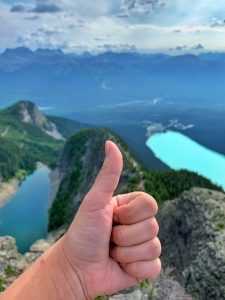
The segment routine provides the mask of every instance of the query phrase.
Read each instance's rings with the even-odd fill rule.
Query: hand
[[[122,169],[122,155],[116,145],[112,142],[108,141],[106,144],[106,157],[102,168],[92,188],[84,199],[79,209],[71,226],[66,234],[61,241],[62,252],[69,267],[68,274],[72,274],[71,285],[73,289],[73,277],[78,278],[83,290],[83,296],[78,299],[92,299],[99,295],[108,295],[137,284],[140,280],[147,279],[154,279],[159,275],[161,267],[159,258],[161,250],[161,246],[157,237],[158,231],[158,225],[154,216],[157,211],[157,205],[155,200],[147,194],[142,192],[137,192],[112,197],[118,184]]]

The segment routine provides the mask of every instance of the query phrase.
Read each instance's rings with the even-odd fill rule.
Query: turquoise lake
[[[33,174],[29,175],[22,183],[17,193],[9,203],[0,210],[0,236],[10,235],[16,238],[18,248],[21,253],[28,251],[30,246],[38,239],[45,237],[47,234],[49,201],[51,193],[51,184],[49,176],[50,171],[47,167],[43,166],[36,170]]]
[[[176,170],[185,169],[196,172],[201,175],[209,179],[213,182],[223,187],[225,191],[225,156],[213,151],[206,148],[183,134],[177,132],[169,131],[168,132],[155,134],[147,140],[146,145],[154,152],[155,156],[165,163],[171,168]]]

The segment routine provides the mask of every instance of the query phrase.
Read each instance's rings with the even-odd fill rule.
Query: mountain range
[[[1,85],[0,98],[4,101],[2,105],[11,104],[11,99],[22,98],[33,99],[39,106],[51,106],[66,114],[72,110],[110,103],[120,103],[126,101],[149,99],[157,97],[166,97],[176,99],[176,105],[184,102],[188,105],[202,104],[212,106],[212,99],[216,99],[216,103],[223,105],[224,90],[223,85],[223,80],[225,73],[225,53],[206,53],[198,55],[188,55],[170,56],[162,54],[118,53],[108,52],[96,55],[86,54],[82,55],[66,54],[59,50],[39,49],[32,51],[27,48],[22,47],[14,49],[8,49],[0,55],[0,81]]]

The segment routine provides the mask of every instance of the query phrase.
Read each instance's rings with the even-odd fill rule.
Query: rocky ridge
[[[18,115],[21,121],[25,123],[31,124],[38,127],[44,132],[48,135],[57,140],[60,140],[65,141],[65,139],[63,136],[59,131],[57,127],[54,123],[47,119],[47,117],[39,110],[35,104],[29,101],[21,101],[15,104],[18,114]]]
[[[46,239],[39,240],[32,245],[29,252],[28,252],[23,255],[19,254],[17,248],[16,243],[14,238],[8,236],[4,237],[0,237],[0,292],[7,288],[10,284],[14,282],[19,275],[25,270],[41,255],[64,233],[64,230],[60,230],[50,233]],[[97,297],[98,300],[165,300],[165,296],[167,300],[193,300],[190,296],[186,294],[184,288],[175,280],[170,275],[171,271],[168,269],[162,273],[158,279],[153,282],[144,282],[138,286],[125,290],[115,295]]]
[[[22,272],[28,268],[31,263],[32,263],[41,255],[52,245],[64,234],[64,229],[59,229],[59,230],[49,233],[46,239],[42,239],[37,241],[31,246],[29,251],[23,255],[19,253],[17,247],[16,242],[14,238],[9,236],[0,237],[0,292],[2,291],[15,281],[15,280]]]
[[[124,167],[117,191],[117,193],[122,193],[136,189],[137,190],[145,190],[142,179],[143,173],[139,165],[132,157],[123,141],[117,136],[106,130],[98,128],[91,129],[82,130],[73,135],[64,147],[58,167],[54,172],[53,177],[58,177],[56,188],[57,192],[49,214],[49,231],[53,230],[64,225],[68,226],[73,218],[78,209],[81,202],[93,184],[96,177],[102,165],[104,158],[104,147],[105,141],[109,139],[112,140],[118,144],[123,154],[124,160]]]
[[[166,202],[161,208],[159,212],[158,219],[160,226],[160,232],[159,236],[162,243],[162,259],[164,267],[169,266],[174,267],[177,280],[198,300],[220,300],[225,299],[225,194],[211,190],[194,188],[189,191],[183,193],[180,197],[175,200]]]

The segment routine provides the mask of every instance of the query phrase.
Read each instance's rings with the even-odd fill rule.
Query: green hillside
[[[194,173],[186,171],[169,171],[155,172],[145,169],[134,160],[123,140],[109,131],[102,129],[86,129],[78,132],[73,135],[66,144],[61,156],[59,167],[60,174],[64,174],[57,195],[49,212],[49,231],[64,225],[68,226],[72,220],[83,198],[92,185],[97,174],[102,164],[104,156],[104,142],[109,139],[116,142],[123,154],[124,160],[124,168],[118,188],[116,193],[124,193],[136,190],[146,191],[154,196],[160,204],[181,194],[184,190],[188,190],[194,186],[210,188],[216,190],[222,190],[208,180]]]
[[[47,118],[46,118],[41,114],[33,103],[26,101],[21,101],[6,109],[0,111],[0,176],[3,180],[7,180],[14,176],[19,169],[23,169],[28,172],[34,170],[37,161],[40,161],[48,165],[52,166],[56,164],[58,160],[60,152],[64,144],[63,141],[56,140],[45,132],[44,129],[49,130],[51,125]],[[26,110],[25,114],[29,113],[30,118],[29,122],[24,122],[21,118],[21,111],[25,107]],[[39,117],[42,116],[43,123],[37,124],[31,119],[34,117],[33,113],[37,113]]]
[[[54,123],[65,138],[69,138],[70,137],[76,132],[80,130],[85,128],[92,127],[91,125],[78,122],[66,118],[55,116],[47,116],[48,120],[49,120]]]

